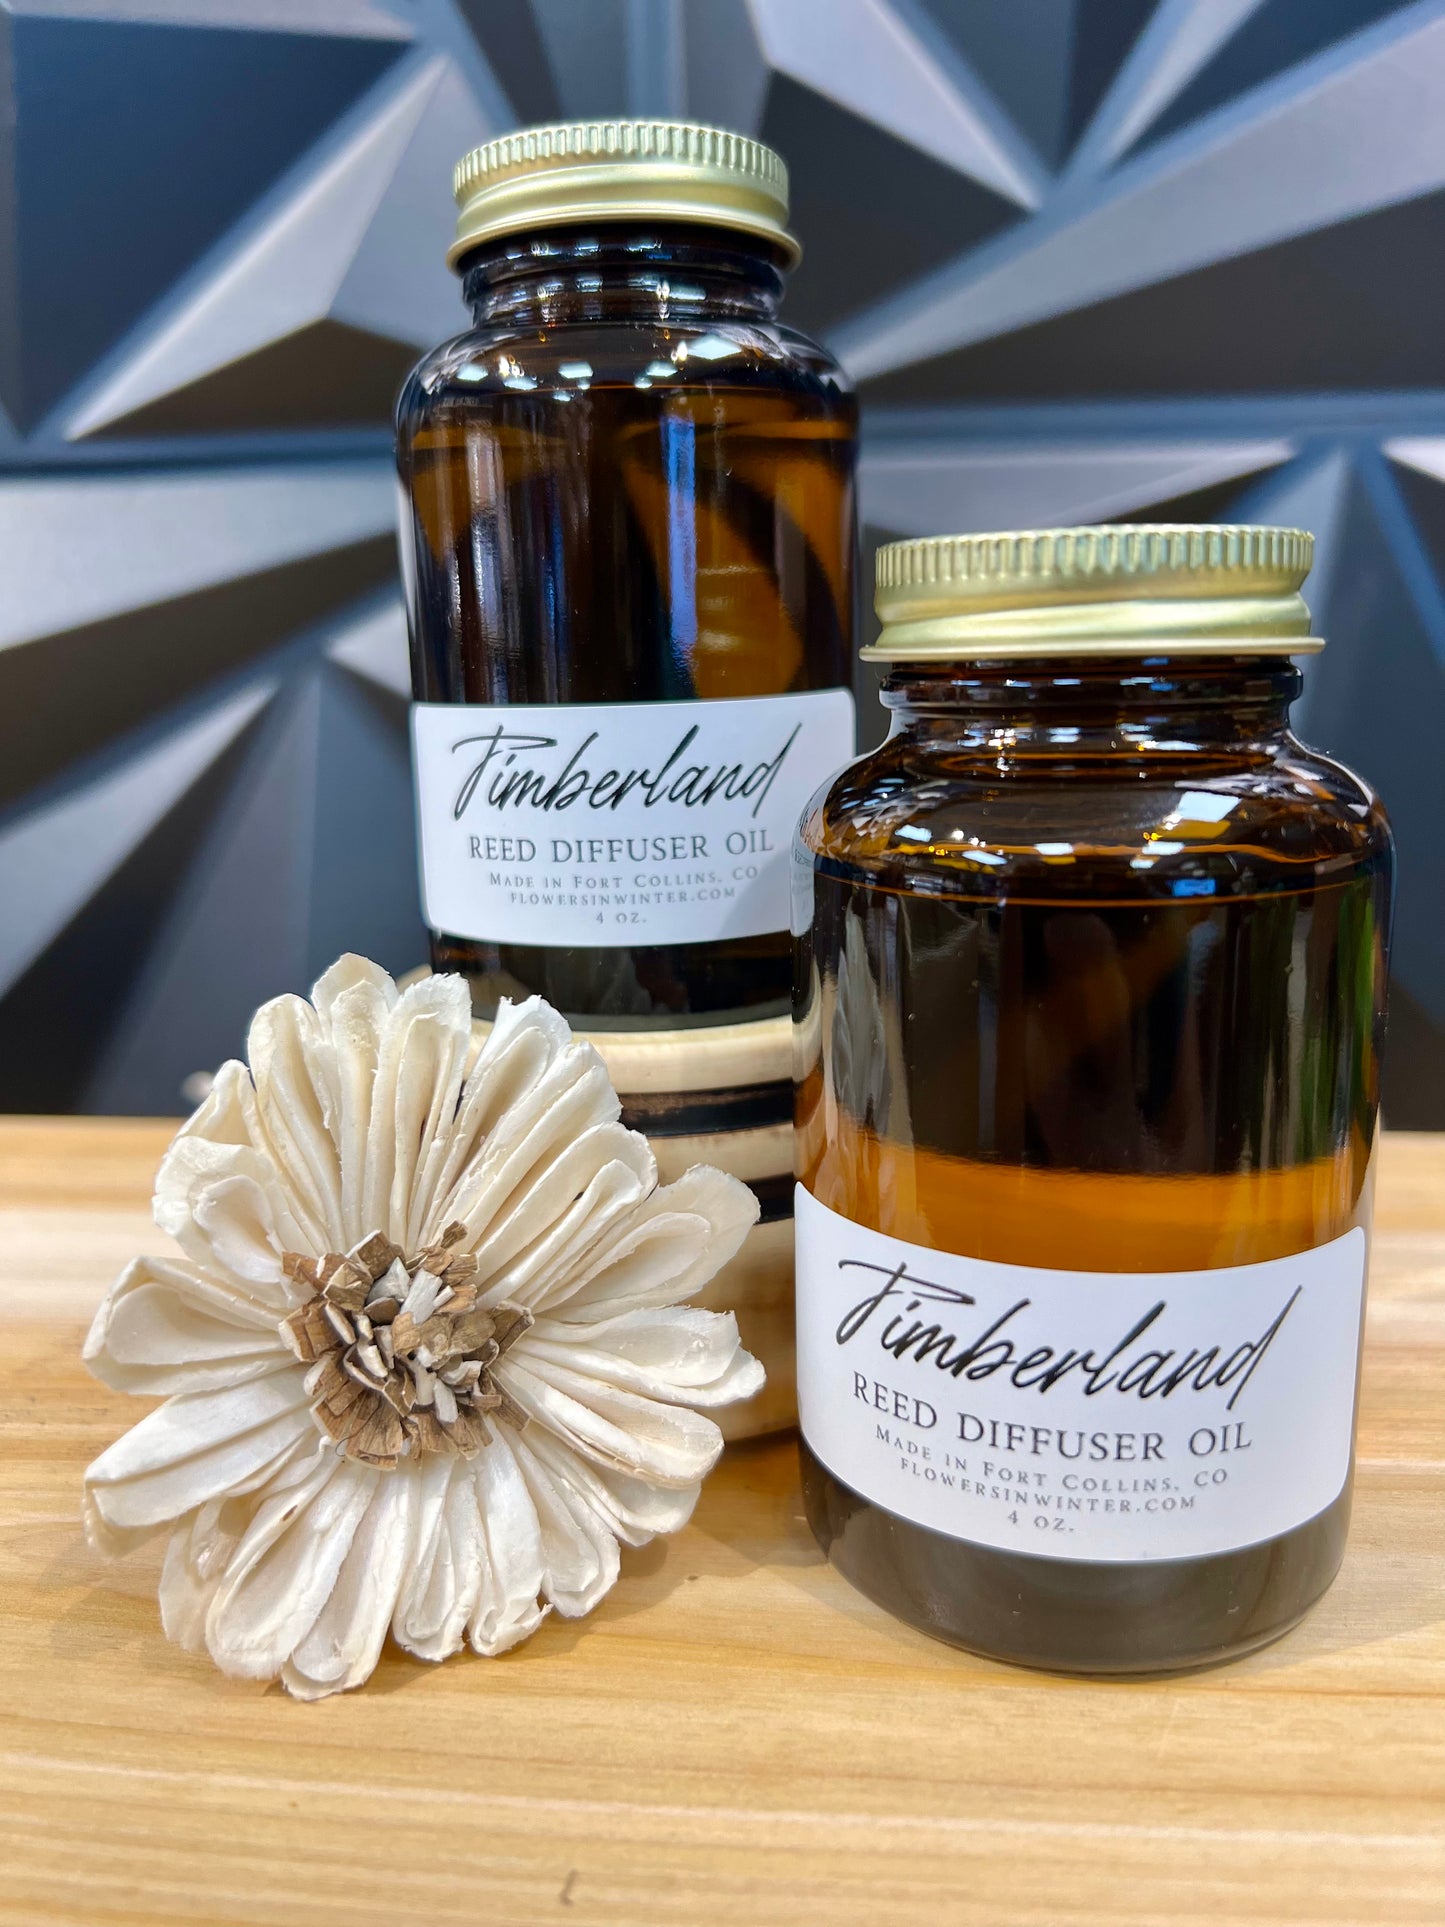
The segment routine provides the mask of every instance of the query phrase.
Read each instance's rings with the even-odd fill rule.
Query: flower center
[[[480,1306],[474,1255],[453,1253],[467,1229],[454,1222],[432,1244],[410,1257],[378,1231],[345,1254],[328,1253],[317,1260],[288,1252],[282,1259],[283,1272],[314,1294],[279,1324],[280,1335],[308,1370],[305,1382],[315,1423],[345,1457],[391,1470],[400,1459],[430,1452],[472,1458],[491,1438],[484,1415],[491,1414],[521,1429],[528,1417],[493,1375],[496,1362],[534,1320],[530,1310],[505,1302]]]

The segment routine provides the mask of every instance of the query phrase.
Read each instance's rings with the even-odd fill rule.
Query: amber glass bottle
[[[423,886],[435,966],[467,974],[481,1015],[501,996],[535,991],[588,1025],[711,1022],[787,1009],[787,854],[797,813],[820,780],[852,755],[851,656],[856,406],[846,378],[824,350],[777,319],[785,271],[798,252],[786,229],[786,175],[776,155],[740,136],[674,123],[604,123],[531,130],[479,149],[458,168],[459,230],[454,252],[474,326],[423,359],[401,394],[397,427],[411,628]]]
[[[1309,619],[1299,596],[1311,542],[1292,530],[1124,528],[896,545],[879,556],[889,738],[814,800],[795,848],[799,1389],[806,1510],[822,1546],[860,1588],[925,1630],[996,1657],[1063,1670],[1126,1673],[1204,1665],[1269,1641],[1294,1623],[1332,1580],[1346,1535],[1392,882],[1392,840],[1374,792],[1289,733]]]

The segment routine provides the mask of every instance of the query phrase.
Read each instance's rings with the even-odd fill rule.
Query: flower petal
[[[613,1318],[574,1326],[553,1318],[542,1319],[520,1340],[516,1357],[527,1364],[538,1358],[593,1378],[602,1379],[650,1398],[704,1407],[717,1406],[753,1395],[765,1382],[762,1364],[741,1348],[735,1316],[691,1307],[637,1309]]]
[[[84,1483],[105,1526],[124,1530],[160,1526],[227,1492],[287,1454],[303,1437],[315,1436],[300,1369],[289,1360],[267,1375],[221,1391],[185,1394],[168,1400],[115,1442],[87,1470]]]
[[[470,1040],[471,1003],[465,982],[457,976],[428,976],[407,989],[389,1015],[380,1042],[366,1149],[361,1209],[363,1222],[410,1248],[417,1242],[409,1223],[419,1166],[438,1134],[447,1131],[455,1114]]]
[[[267,1373],[288,1357],[272,1316],[220,1285],[213,1285],[192,1268],[141,1258],[127,1267],[98,1310],[82,1354],[86,1365],[104,1384],[129,1393],[165,1396],[214,1389]]]
[[[387,1103],[389,1065],[395,1060],[393,1162],[390,1198],[394,1236],[410,1249],[423,1242],[461,1099],[467,1058],[471,1047],[471,999],[467,982],[457,975],[436,975],[409,987],[389,1023],[377,1085],[377,1108]]]
[[[305,1228],[293,1218],[268,1156],[246,1147],[213,1144],[199,1137],[180,1137],[168,1148],[157,1175],[152,1211],[158,1227],[176,1240],[189,1258],[239,1282],[261,1303],[272,1307],[279,1319],[294,1301],[281,1271],[282,1252],[315,1248]]]
[[[623,1309],[673,1305],[681,1293],[683,1280],[707,1246],[709,1222],[698,1214],[679,1212],[649,1213],[645,1208],[634,1211],[612,1236],[599,1241],[557,1281],[545,1304],[550,1317],[576,1324],[611,1317]]]
[[[285,1188],[293,1216],[306,1227],[310,1242],[305,1248],[317,1252],[344,1247],[338,1145],[334,1133],[339,1122],[340,1106],[334,1045],[320,1017],[304,999],[287,994],[261,1006],[253,1018],[247,1035],[247,1055],[254,1085],[257,1127]]]
[[[253,1478],[231,1493],[207,1502],[182,1520],[169,1538],[159,1591],[162,1624],[167,1636],[191,1651],[204,1651],[206,1618],[212,1598],[228,1570],[232,1557],[255,1517],[260,1501],[252,1489],[258,1482]],[[327,1473],[330,1464],[304,1439],[288,1457],[260,1474],[260,1489],[265,1499],[276,1497]]]
[[[576,1191],[563,1194],[567,1176],[548,1187],[555,1168],[580,1143],[589,1141],[596,1126],[615,1124],[621,1108],[600,1059],[589,1045],[575,1044],[546,1071],[535,1087],[506,1109],[435,1212],[432,1221],[463,1220],[475,1245],[494,1247],[491,1265],[503,1264],[537,1232],[537,1217],[518,1229],[516,1211],[525,1203],[532,1212],[554,1214],[570,1202]]]
[[[656,1183],[656,1165],[645,1140],[616,1123],[587,1131],[548,1171],[545,1183],[514,1202],[494,1235],[477,1248],[478,1284],[488,1299],[508,1298],[535,1308],[570,1289],[572,1282],[595,1262],[593,1254],[620,1226],[630,1223]]]
[[[721,1452],[723,1437],[715,1424],[697,1412],[638,1396],[545,1360],[528,1357],[524,1364],[516,1347],[495,1367],[495,1377],[534,1419],[593,1462],[669,1486],[692,1484],[709,1471]]]
[[[113,1283],[97,1311],[83,1355],[89,1363],[93,1349],[102,1346],[115,1309],[133,1289],[159,1286],[189,1309],[253,1335],[272,1334],[287,1307],[258,1300],[250,1289],[215,1271],[185,1259],[142,1256],[132,1261]]]
[[[583,1459],[557,1437],[538,1426],[529,1426],[524,1435],[532,1456],[546,1466],[557,1479],[585,1495],[621,1542],[638,1547],[648,1542],[654,1535],[679,1530],[691,1516],[701,1489],[699,1483],[665,1488]]]
[[[85,1487],[82,1492],[81,1511],[82,1526],[86,1542],[96,1551],[112,1558],[129,1555],[154,1537],[157,1528],[152,1525],[137,1527],[115,1525],[105,1518],[89,1488]]]
[[[374,1496],[380,1473],[327,1453],[317,1460],[308,1480],[285,1492],[264,1498],[212,1598],[206,1618],[205,1643],[215,1663],[229,1676],[269,1679],[276,1676],[315,1623],[331,1595],[358,1528]]]
[[[476,1511],[475,1490],[468,1468],[442,1456],[424,1459],[417,1470],[412,1539],[407,1568],[392,1625],[393,1635],[404,1649],[425,1660],[437,1662],[460,1649],[476,1599],[484,1553]],[[453,1493],[459,1489],[470,1503],[470,1518],[453,1504]]]
[[[332,1590],[315,1621],[281,1672],[283,1683],[294,1696],[310,1700],[362,1685],[374,1670],[400,1592],[411,1535],[410,1513],[415,1499],[415,1479],[402,1470],[378,1478],[369,1505],[355,1531]]]
[[[477,1609],[484,1578],[491,1570],[485,1528],[480,1510],[477,1483],[472,1465],[458,1467],[448,1489],[446,1509],[446,1526],[450,1542],[456,1592],[455,1609],[462,1622],[463,1636]]]
[[[440,1208],[504,1115],[513,1110],[573,1043],[569,1025],[548,1005],[534,997],[517,1006],[503,999],[464,1088],[444,1157],[434,1177],[430,1231],[439,1230],[446,1221]]]
[[[467,1626],[470,1643],[480,1655],[496,1655],[520,1643],[534,1631],[545,1614],[539,1598],[544,1580],[540,1527],[535,1506],[507,1438],[499,1427],[490,1443],[471,1463],[478,1510],[485,1534],[487,1557],[475,1606]]]
[[[363,1193],[366,1169],[366,1146],[372,1120],[374,1087],[383,1034],[398,994],[388,974],[363,959],[348,955],[326,972],[313,989],[312,998],[334,1052],[337,1110],[332,1127],[338,1151],[341,1185],[342,1245],[349,1250],[377,1226],[368,1226],[363,1219]]]
[[[489,1223],[473,1247],[484,1289],[499,1281],[504,1273],[547,1234],[548,1227],[565,1218],[560,1235],[565,1241],[579,1228],[583,1233],[580,1250],[589,1253],[596,1240],[585,1217],[573,1207],[607,1165],[618,1165],[603,1189],[612,1193],[616,1209],[608,1214],[611,1221],[625,1215],[629,1197],[637,1210],[655,1183],[655,1165],[645,1141],[616,1123],[592,1127],[548,1150],[536,1163],[507,1172],[491,1195],[479,1199],[479,1212]]]
[[[255,1148],[249,1122],[253,1109],[250,1075],[244,1064],[233,1059],[223,1063],[215,1074],[210,1092],[194,1113],[181,1127],[178,1136],[197,1136],[212,1143],[239,1145]]]
[[[590,1502],[587,1495],[530,1451],[525,1432],[513,1442],[513,1451],[535,1505],[540,1526],[544,1597],[566,1617],[577,1617],[591,1610],[616,1582],[619,1570],[618,1541],[607,1520]]]
[[[207,1507],[187,1517],[170,1533],[157,1592],[164,1635],[190,1652],[203,1651],[205,1618],[217,1581],[216,1573],[207,1571],[202,1561],[210,1543],[219,1537],[213,1520],[217,1508]],[[211,1523],[203,1530],[200,1521],[207,1516]]]
[[[572,1321],[615,1316],[619,1311],[683,1302],[697,1291],[738,1252],[760,1211],[757,1197],[745,1184],[718,1169],[699,1165],[692,1167],[673,1183],[655,1190],[639,1207],[634,1220],[589,1254],[588,1264],[577,1271],[573,1290],[554,1293],[547,1309]],[[671,1263],[666,1245],[659,1241],[664,1237],[677,1240]]]
[[[321,975],[311,989],[310,1001],[325,1027],[335,1029],[338,1005],[344,1000],[352,1005],[359,994],[374,1014],[374,1032],[378,1037],[387,1012],[396,1006],[399,994],[391,977],[381,966],[355,953],[345,953]]]

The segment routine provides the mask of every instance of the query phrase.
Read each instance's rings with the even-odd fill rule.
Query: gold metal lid
[[[932,661],[986,658],[1142,654],[1311,654],[1325,645],[1310,635],[1310,614],[1299,592],[1313,560],[1313,536],[1303,530],[1242,525],[1150,525],[1138,524],[931,538],[891,543],[877,551],[875,607],[884,627],[876,643],[862,652],[874,661]]]
[[[451,266],[477,245],[523,229],[604,221],[661,219],[725,227],[773,242],[795,264],[802,251],[787,230],[788,180],[785,164],[774,151],[740,134],[695,123],[651,120],[614,120],[555,124],[521,130],[474,149],[456,165],[453,187],[459,210],[455,240],[447,256]]]

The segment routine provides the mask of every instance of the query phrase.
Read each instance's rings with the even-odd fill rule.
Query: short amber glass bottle
[[[1372,789],[1289,733],[1297,654],[1314,649],[1301,599],[1311,538],[1293,530],[1123,527],[893,545],[878,560],[889,737],[817,797],[795,847],[799,1398],[806,1511],[821,1545],[858,1587],[922,1629],[992,1656],[1055,1669],[1124,1674],[1204,1665],[1260,1646],[1294,1624],[1336,1574],[1347,1528],[1393,868],[1391,834]]]
[[[799,251],[786,229],[786,173],[776,154],[740,136],[675,122],[612,122],[527,130],[478,150],[459,166],[457,265],[474,325],[424,358],[405,385],[396,420],[411,631],[423,892],[436,967],[465,973],[484,1016],[501,996],[537,992],[589,1025],[710,1022],[788,1008],[788,848],[798,812],[819,781],[851,756],[856,401],[827,351],[778,320],[784,277]]]

